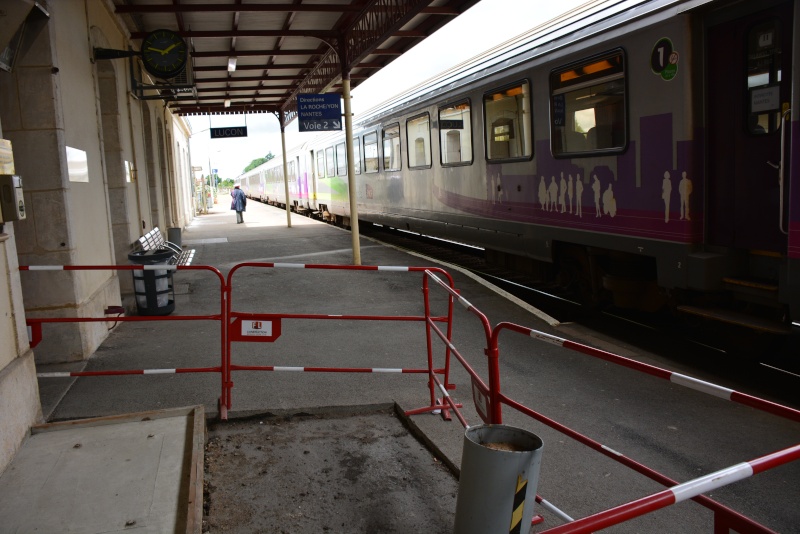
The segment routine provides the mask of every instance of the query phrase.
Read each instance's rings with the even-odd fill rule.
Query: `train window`
[[[484,104],[486,151],[487,160],[496,160],[530,158],[532,154],[530,87],[529,82],[525,81],[518,84],[500,89],[484,95]]]
[[[473,160],[472,150],[471,106],[469,101],[466,101],[438,109],[438,121],[440,140],[440,162],[444,166],[471,164]]]
[[[625,64],[623,50],[615,51],[554,70],[550,76],[551,98],[551,145],[554,156],[569,155],[602,151],[620,152],[625,148],[626,140],[625,87]]]
[[[358,138],[354,138],[352,141],[353,145],[354,163],[354,170],[355,174],[361,174],[361,169],[362,161],[360,149],[360,143]]]
[[[365,173],[373,173],[378,171],[378,146],[377,133],[371,133],[363,136],[364,150],[364,159]]]
[[[346,146],[344,142],[343,142],[336,145],[335,149],[336,153],[337,171],[338,176],[347,176],[347,163]]]
[[[296,165],[295,161],[291,160],[293,161],[289,161],[287,167],[288,167],[289,179],[290,181],[295,182],[297,179]]]
[[[316,152],[317,171],[317,175],[320,179],[325,177],[325,158],[323,149]]]
[[[431,155],[430,116],[427,112],[425,114],[409,119],[406,124],[408,145],[408,162],[409,168],[431,168]]]
[[[400,133],[399,123],[385,127],[383,133],[383,166],[385,171],[393,171],[401,169],[401,156]]]
[[[780,84],[782,76],[781,65],[780,22],[776,20],[754,26],[748,34],[747,55],[747,86],[749,107],[746,123],[750,134],[761,135],[776,131],[780,126],[781,103],[780,92]]]
[[[329,147],[325,149],[325,160],[326,176],[331,177],[336,176],[336,170],[334,154],[334,147]]]

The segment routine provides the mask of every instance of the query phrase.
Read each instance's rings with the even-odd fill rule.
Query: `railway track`
[[[800,328],[795,328],[793,335],[783,338],[768,338],[745,335],[741,332],[734,333],[723,326],[716,327],[666,313],[646,313],[614,308],[590,309],[582,305],[571,295],[558,288],[539,284],[524,275],[487,263],[482,249],[385,227],[366,224],[361,229],[364,234],[378,241],[466,269],[564,323],[571,322],[604,334],[695,371],[698,376],[710,376],[712,381],[777,402],[800,408]]]

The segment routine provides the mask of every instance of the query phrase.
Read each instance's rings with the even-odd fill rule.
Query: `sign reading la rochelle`
[[[342,122],[341,99],[340,95],[333,93],[327,93],[325,94],[301,94],[297,95],[297,103],[299,127],[298,132],[315,131],[340,131],[342,128]]]

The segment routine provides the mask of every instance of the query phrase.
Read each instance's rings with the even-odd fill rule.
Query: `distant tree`
[[[265,157],[259,158],[252,160],[250,164],[241,172],[244,173],[269,161],[275,157],[270,151]]]

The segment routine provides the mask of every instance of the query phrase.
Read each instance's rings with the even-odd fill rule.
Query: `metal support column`
[[[359,226],[356,192],[353,141],[353,134],[350,89],[350,77],[349,70],[343,71],[342,78],[345,124],[347,160],[347,170],[350,211],[350,221],[352,241],[353,265],[361,265]]]
[[[291,229],[291,201],[289,192],[288,177],[288,171],[284,122],[285,116],[282,109],[279,113],[279,119],[281,132],[282,154],[283,163],[282,161],[284,181],[286,204],[287,227]]]

